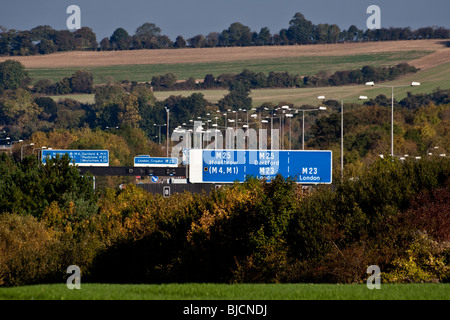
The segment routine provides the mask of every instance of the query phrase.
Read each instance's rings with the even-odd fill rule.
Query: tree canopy
[[[9,89],[13,90],[25,85],[29,82],[29,78],[28,73],[25,68],[20,62],[13,60],[7,60],[0,63],[0,92]]]

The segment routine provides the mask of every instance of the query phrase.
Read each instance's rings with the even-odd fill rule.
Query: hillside
[[[1,57],[0,62],[12,58],[21,62],[27,68],[57,68],[80,67],[94,67],[120,65],[163,64],[219,62],[228,62],[235,61],[314,56],[341,56],[365,54],[377,54],[389,52],[419,51],[423,50],[432,51],[431,54],[410,62],[418,68],[429,68],[450,61],[450,50],[446,41],[434,40],[416,40],[414,41],[396,41],[351,43],[316,45],[286,46],[235,47],[167,49],[153,50],[118,51],[101,51],[97,52],[85,51],[76,51],[34,56],[12,57]]]

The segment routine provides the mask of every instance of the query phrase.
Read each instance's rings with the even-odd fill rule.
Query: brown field
[[[450,61],[450,49],[447,45],[449,41],[437,40],[416,40],[412,41],[397,41],[350,43],[317,45],[285,46],[241,47],[215,48],[206,48],[196,49],[192,48],[176,49],[92,52],[83,51],[65,52],[45,55],[18,57],[0,57],[0,62],[9,59],[19,60],[27,68],[57,68],[82,66],[87,67],[122,65],[165,64],[211,62],[223,62],[259,59],[258,60],[288,57],[313,56],[335,56],[365,54],[388,52],[423,50],[433,51],[433,53],[419,59],[410,61],[410,64],[424,70]]]

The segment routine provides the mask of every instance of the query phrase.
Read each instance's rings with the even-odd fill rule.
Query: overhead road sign
[[[148,155],[139,155],[141,156],[136,156],[134,159],[134,166],[138,167],[150,167],[148,166],[155,167],[177,167],[178,165],[178,158],[173,158],[155,157],[151,157]]]
[[[109,150],[50,150],[44,149],[42,152],[42,163],[46,164],[46,158],[52,159],[59,155],[60,157],[67,154],[71,160],[72,164],[80,166],[109,166]]]
[[[192,149],[190,152],[189,178],[191,183],[232,183],[236,181],[243,182],[252,177],[263,179],[271,180],[279,174],[285,178],[291,178],[302,184],[330,184],[332,181],[332,152],[327,150],[225,150],[206,150]]]
[[[138,167],[130,166],[116,167],[110,166],[108,167],[94,166],[84,167],[78,167],[79,174],[87,174],[89,173],[95,176],[154,176],[163,177],[167,176],[174,177],[186,177],[186,167],[175,167],[177,168],[169,167]]]

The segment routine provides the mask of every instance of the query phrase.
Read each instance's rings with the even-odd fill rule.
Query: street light
[[[293,149],[291,147],[291,143],[292,139],[290,138],[292,138],[291,133],[291,119],[293,116],[293,114],[286,114],[285,116],[289,118],[289,150]]]
[[[297,114],[299,110],[300,111],[303,113],[302,116],[302,150],[304,150],[304,139],[305,133],[304,135],[305,123],[305,112],[315,111],[319,111],[326,110],[326,107],[320,106],[320,107],[313,109],[295,109]]]
[[[166,124],[154,124],[154,126],[158,126],[159,128],[158,143],[160,146],[161,129],[162,126],[166,126]]]
[[[27,145],[22,145],[21,148],[21,162],[23,159],[23,148],[28,146],[32,146],[36,145],[33,143],[31,143]]]
[[[283,117],[283,113],[284,115],[286,111],[290,110],[290,107],[287,105],[285,105],[280,108],[282,111],[282,113],[280,113],[280,121],[281,145],[281,149],[284,149],[284,130]]]
[[[362,96],[362,95],[357,99],[341,99],[341,179],[343,176],[343,168],[344,156],[343,152],[344,148],[343,143],[344,140],[343,135],[343,129],[344,131],[343,123],[344,105],[344,101],[359,100],[366,100],[368,99],[367,96]],[[325,96],[319,96],[318,99],[325,99]]]
[[[11,141],[10,155],[12,154],[12,150],[14,146],[13,147],[14,143],[19,143],[24,141],[21,139],[20,139],[16,141]],[[6,138],[9,139],[9,138],[10,137]]]
[[[167,143],[166,150],[166,157],[168,157],[169,149],[169,111],[171,110],[166,107],[164,107],[166,111],[167,115],[167,124],[166,133],[167,131],[166,136],[166,145]]]
[[[420,86],[420,82],[412,82],[408,85],[391,86],[387,85],[382,85],[376,84],[372,81],[364,83],[368,86],[387,87],[391,88],[391,156],[394,157],[394,88],[406,87],[413,86]]]

